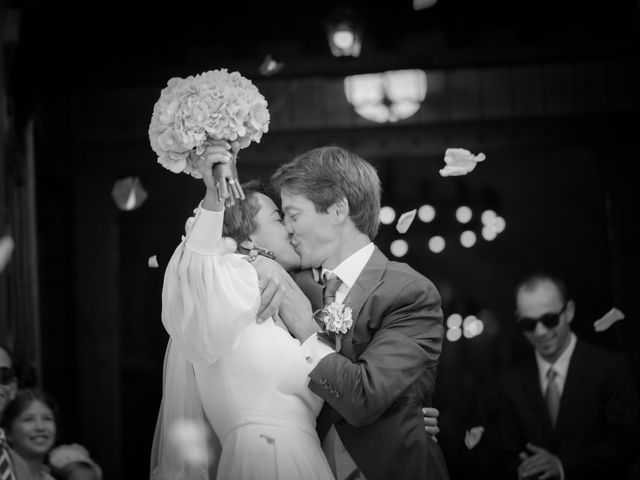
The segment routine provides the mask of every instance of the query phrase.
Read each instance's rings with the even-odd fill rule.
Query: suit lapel
[[[365,302],[369,297],[379,286],[382,282],[382,277],[388,263],[388,259],[384,255],[376,246],[373,254],[358,277],[355,283],[351,288],[345,300],[345,304],[352,309],[353,325],[345,337],[344,344],[348,344],[349,352],[349,356],[351,359],[351,344],[363,342],[368,340],[367,323],[366,319],[360,319],[359,315]]]
[[[556,431],[560,432],[567,420],[566,416],[570,413],[571,405],[575,405],[575,400],[578,396],[582,385],[588,377],[589,371],[584,352],[583,345],[578,340],[570,361],[560,402],[556,427]]]

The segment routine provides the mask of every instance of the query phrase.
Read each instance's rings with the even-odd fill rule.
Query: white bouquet
[[[154,107],[149,129],[149,137],[152,149],[158,156],[158,162],[166,168],[175,173],[184,172],[201,179],[201,175],[195,168],[194,153],[196,158],[204,154],[207,147],[217,141],[228,142],[234,146],[234,154],[239,149],[247,147],[252,141],[259,142],[263,133],[267,133],[270,119],[266,100],[252,83],[238,72],[228,73],[227,69],[220,69],[185,78],[176,77],[169,80]],[[235,164],[230,165],[218,164],[213,168],[217,183],[235,178]]]

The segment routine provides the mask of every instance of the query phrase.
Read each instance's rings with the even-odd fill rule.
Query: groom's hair
[[[245,194],[245,200],[237,201],[234,205],[225,208],[223,224],[223,236],[232,238],[236,241],[238,245],[242,242],[249,239],[250,235],[256,230],[257,226],[254,219],[261,208],[255,198],[255,193],[261,193],[266,194],[265,189],[259,180],[252,180],[242,184],[242,188]]]
[[[314,205],[317,212],[325,213],[330,206],[343,198],[347,200],[349,208],[349,215],[357,229],[373,240],[377,234],[379,226],[379,216],[381,193],[381,184],[375,168],[361,157],[338,146],[325,146],[311,150],[296,157],[291,161],[279,167],[271,179],[273,191],[282,193],[282,189],[308,198]]]

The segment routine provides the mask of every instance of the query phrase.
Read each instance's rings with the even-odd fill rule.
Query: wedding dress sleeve
[[[163,373],[163,395],[152,447],[150,476],[151,480],[214,480],[216,460],[219,456],[219,442],[204,415],[201,401],[197,389],[193,367],[194,363],[213,364],[222,356],[232,351],[240,340],[244,327],[255,321],[260,298],[256,272],[250,264],[239,256],[225,251],[221,241],[223,212],[211,212],[198,207],[194,218],[187,222],[187,232],[174,252],[166,269],[162,294],[162,321],[170,337],[166,352]],[[180,443],[181,439],[192,447],[187,452]],[[182,438],[188,433],[191,438]]]
[[[231,253],[223,254],[224,247],[221,243],[223,212],[214,212],[199,208],[196,212],[195,220],[181,243],[175,251],[166,269],[162,295],[162,322],[176,346],[190,362],[213,364],[219,356],[233,351],[245,326],[255,321],[260,299],[257,275],[252,265],[237,255]]]

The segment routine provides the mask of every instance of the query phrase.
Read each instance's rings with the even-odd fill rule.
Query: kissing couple
[[[443,318],[438,291],[431,281],[405,264],[388,260],[373,242],[379,227],[381,185],[376,170],[369,162],[342,148],[333,145],[313,149],[280,166],[271,178],[271,187],[280,200],[281,210],[255,181],[244,185],[245,199],[225,208],[211,170],[216,163],[235,163],[235,153],[224,143],[210,147],[196,162],[207,191],[166,269],[162,294],[162,321],[170,337],[164,363],[163,396],[152,452],[151,478],[197,480],[331,480],[449,479],[441,449],[426,429],[423,408],[431,406],[443,336]],[[206,451],[199,456],[184,451],[175,427],[186,420],[206,431]],[[234,253],[222,237],[233,238]]]

